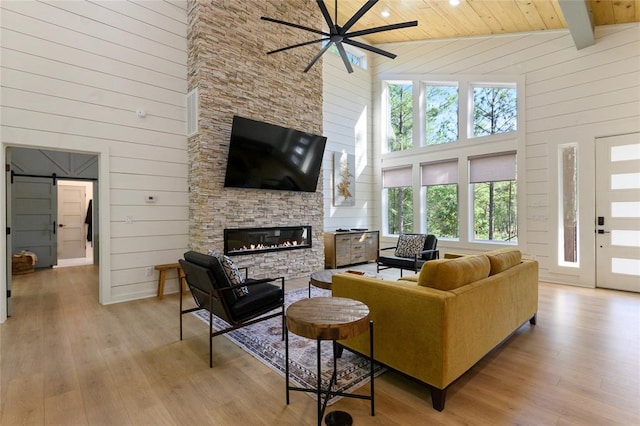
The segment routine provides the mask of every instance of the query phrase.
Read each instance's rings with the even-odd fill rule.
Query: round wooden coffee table
[[[318,418],[318,425],[321,425],[327,401],[331,396],[337,395],[362,399],[369,399],[371,403],[371,415],[374,416],[374,375],[373,352],[373,323],[370,319],[370,312],[368,306],[359,301],[340,297],[314,297],[307,299],[303,299],[290,305],[286,311],[286,325],[288,330],[285,335],[286,401],[289,405],[289,390],[315,392],[317,396]],[[354,395],[331,390],[336,381],[336,340],[346,339],[358,336],[369,328],[370,348],[369,360],[370,364],[370,396]],[[289,385],[288,331],[303,337],[317,340],[317,389],[293,387]],[[321,340],[332,340],[334,346],[333,367],[334,371],[327,389],[321,389]],[[340,417],[349,414],[340,412]]]
[[[309,297],[311,297],[311,287],[312,285],[316,287],[328,290],[332,290],[332,276],[335,274],[340,272],[340,270],[334,269],[330,269],[311,273],[309,281]]]

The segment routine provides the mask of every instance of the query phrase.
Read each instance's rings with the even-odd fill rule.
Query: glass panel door
[[[640,132],[628,135],[600,138],[596,139],[596,236],[597,276],[596,286],[601,287],[640,292],[640,172]]]

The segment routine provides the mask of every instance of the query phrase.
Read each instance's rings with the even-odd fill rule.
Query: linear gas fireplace
[[[224,229],[224,253],[229,256],[249,254],[273,251],[309,248],[312,246],[311,230],[311,226],[290,226],[286,227],[247,228],[229,229]]]

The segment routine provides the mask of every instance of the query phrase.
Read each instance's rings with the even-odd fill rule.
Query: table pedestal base
[[[285,326],[285,365],[286,387],[286,403],[289,404],[290,400],[289,395],[290,391],[299,391],[311,393],[316,393],[317,398],[318,426],[321,426],[322,422],[329,398],[333,396],[338,396],[369,400],[371,403],[371,416],[375,416],[374,399],[374,383],[373,332],[373,321],[369,321],[370,354],[369,358],[370,366],[370,395],[368,396],[348,393],[332,390],[332,388],[337,382],[336,360],[337,348],[337,344],[335,340],[333,342],[333,374],[327,389],[322,389],[321,384],[321,338],[317,338],[317,388],[302,388],[289,385],[289,369],[288,330]],[[347,426],[352,425],[352,418],[348,413],[341,411],[335,411],[326,415],[325,421],[328,426]]]
[[[353,425],[353,420],[350,414],[343,411],[333,411],[328,414],[325,418],[325,422],[327,426],[349,426]]]

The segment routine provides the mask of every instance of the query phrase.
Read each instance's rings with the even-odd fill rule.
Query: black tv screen
[[[250,119],[234,116],[233,120],[224,187],[267,189],[315,192],[320,171],[326,142],[326,137]]]

